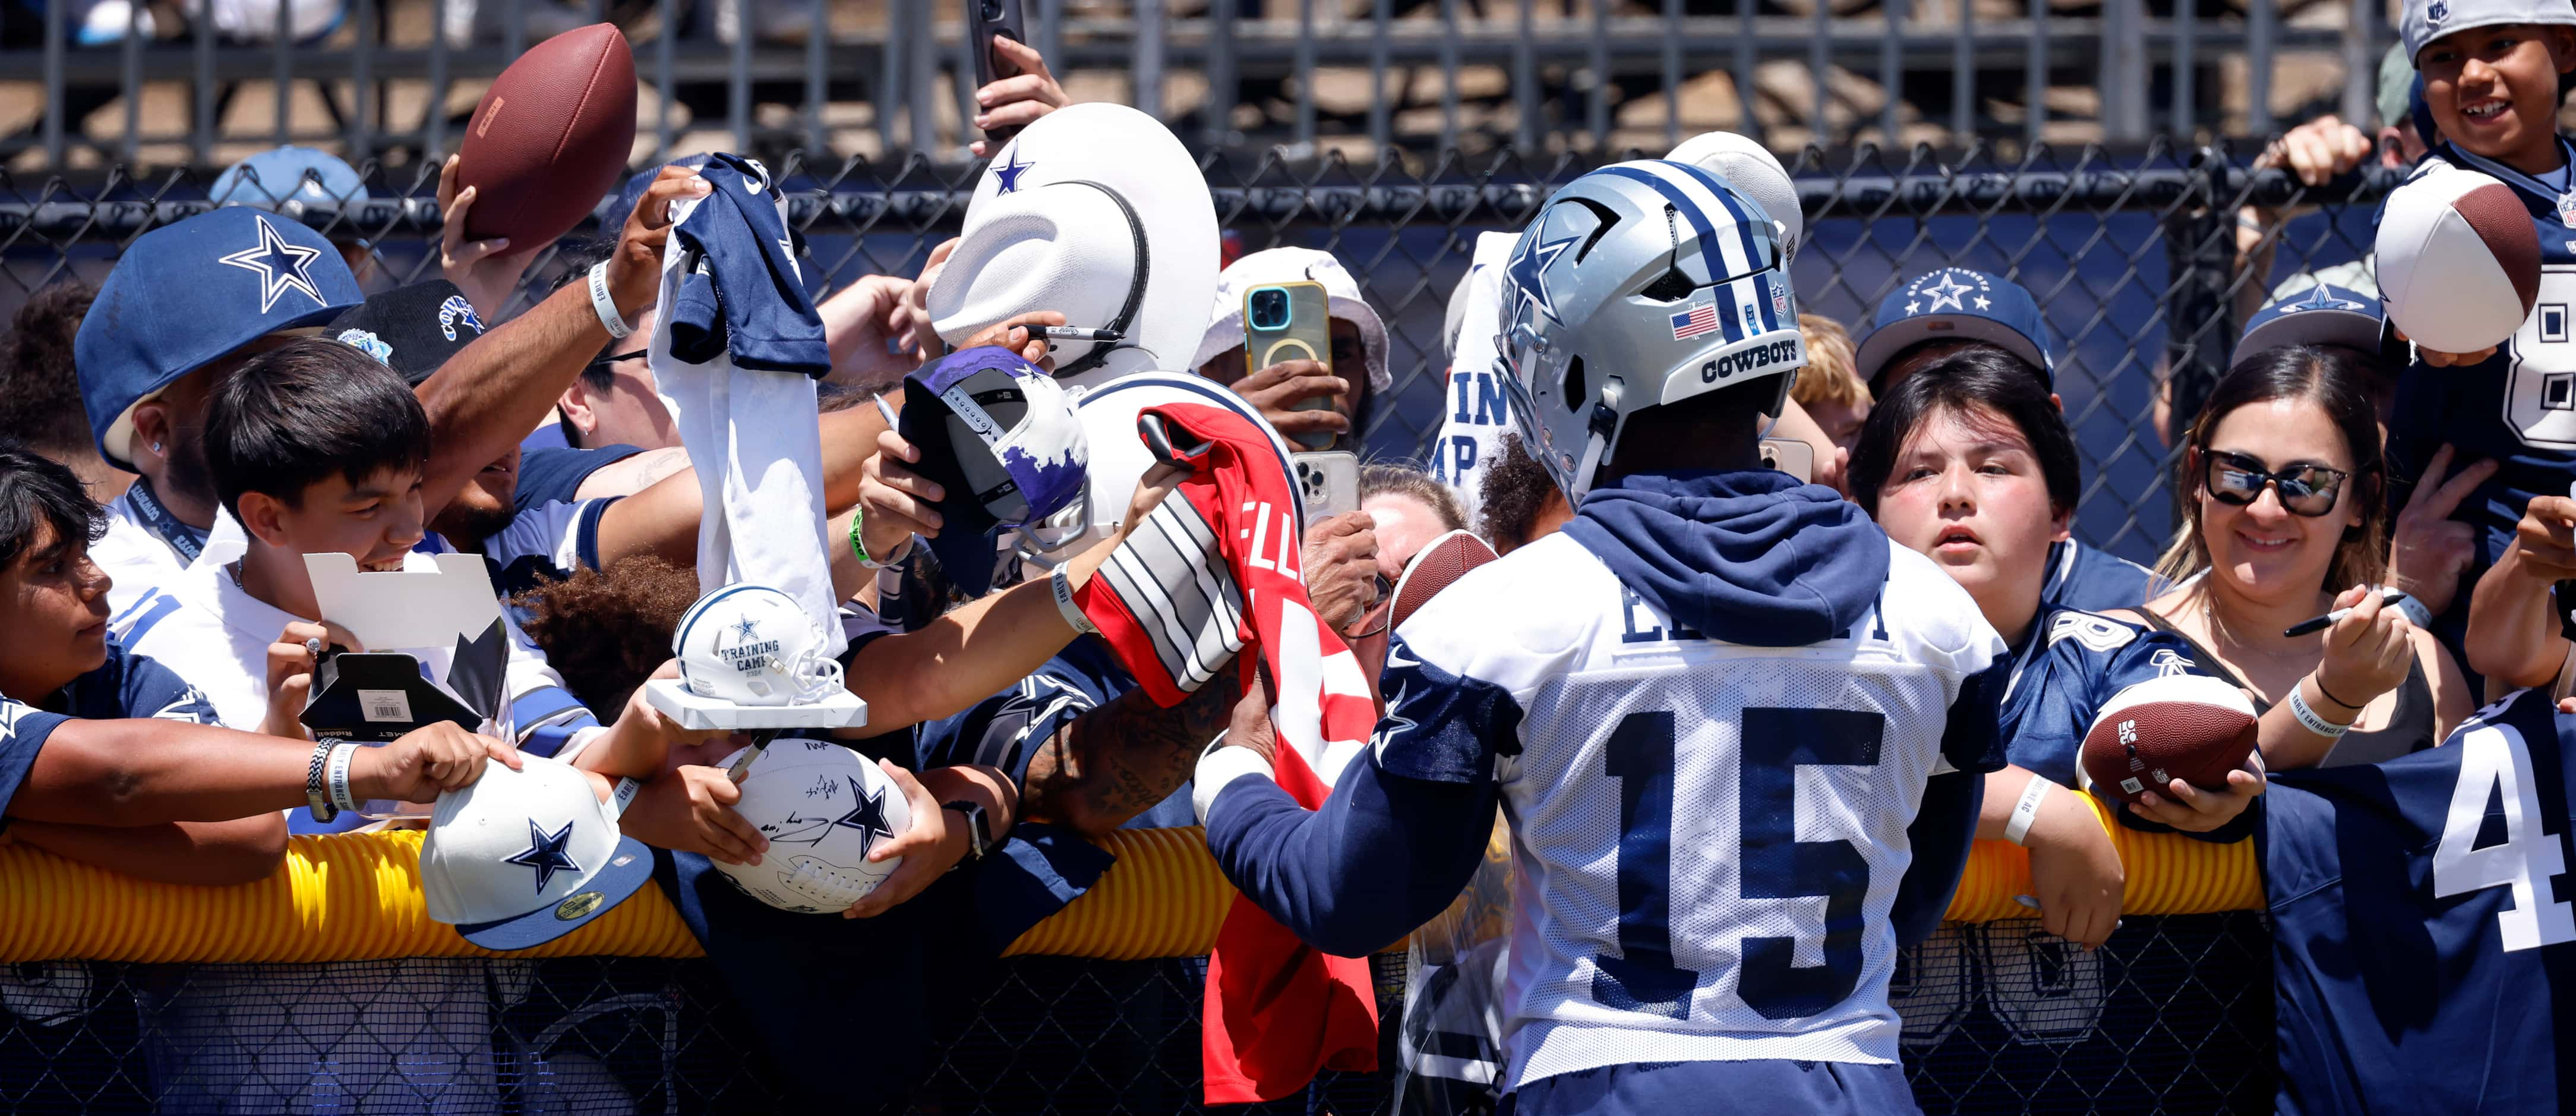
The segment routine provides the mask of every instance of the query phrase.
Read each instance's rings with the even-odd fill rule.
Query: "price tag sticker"
[[[370,722],[410,722],[413,718],[407,694],[400,690],[374,689],[359,689],[357,693],[363,717]]]

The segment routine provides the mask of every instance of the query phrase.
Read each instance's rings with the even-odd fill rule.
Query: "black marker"
[[[1116,343],[1123,340],[1123,334],[1118,330],[1057,326],[1047,326],[1040,329],[1040,335],[1051,341],[1087,341],[1099,343]]]
[[[2347,607],[2300,622],[2284,630],[2284,637],[2296,637],[2319,632],[2342,620],[2352,612],[2353,608]],[[2393,604],[2407,594],[2394,589],[2382,589],[2381,594],[2381,604],[2385,607]]]

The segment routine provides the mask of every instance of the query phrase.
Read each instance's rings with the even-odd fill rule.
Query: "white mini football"
[[[2479,172],[2449,168],[2428,170],[2399,187],[2386,201],[2375,243],[2378,279],[2387,313],[2398,329],[2419,345],[2447,353],[2468,353],[2505,343],[2532,315],[2541,275],[2539,243],[2532,220],[2511,188]]]
[[[839,913],[873,890],[902,863],[900,856],[872,864],[865,855],[880,842],[889,841],[910,827],[909,806],[901,789],[871,761],[840,745],[810,739],[780,738],[753,761],[735,809],[771,842],[759,865],[714,864],[738,889],[776,909],[798,913]],[[738,751],[722,763],[728,769],[743,754]]]

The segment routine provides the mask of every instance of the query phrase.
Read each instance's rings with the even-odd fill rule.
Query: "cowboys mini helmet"
[[[1517,243],[1503,275],[1497,347],[1510,374],[1505,378],[1524,445],[1574,501],[1588,492],[1601,461],[1612,455],[1627,418],[1638,410],[1677,402],[1760,377],[1777,377],[1776,394],[1764,410],[1776,417],[1806,354],[1775,224],[1757,203],[1719,176],[1690,164],[1642,159],[1585,173],[1553,195]]]
[[[687,611],[678,624],[673,648],[684,685],[691,694],[745,706],[783,706],[817,702],[843,686],[843,667],[828,655],[825,632],[787,593],[766,585],[735,584],[706,595]]]

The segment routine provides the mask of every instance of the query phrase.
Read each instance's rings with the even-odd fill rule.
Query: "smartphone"
[[[1788,473],[1803,483],[1812,483],[1814,476],[1814,449],[1805,441],[1793,439],[1765,438],[1760,440],[1760,454],[1765,467]]]
[[[1349,451],[1313,451],[1291,454],[1308,523],[1357,510],[1359,506],[1357,455]]]
[[[1303,359],[1319,362],[1330,372],[1332,346],[1328,296],[1323,286],[1311,280],[1258,286],[1245,292],[1243,304],[1247,374],[1290,360]],[[1294,440],[1309,450],[1325,450],[1333,445],[1337,437],[1327,432],[1301,435]],[[1293,410],[1324,410],[1332,408],[1332,397],[1318,396],[1293,403]]]
[[[999,35],[1021,43],[1027,42],[1021,0],[964,0],[970,41],[977,47],[970,51],[974,59],[978,89],[1000,79],[1019,75],[1021,71],[1015,66],[997,58],[993,46],[993,37]],[[1018,127],[1007,127],[985,132],[986,139],[996,147],[1016,134]]]

